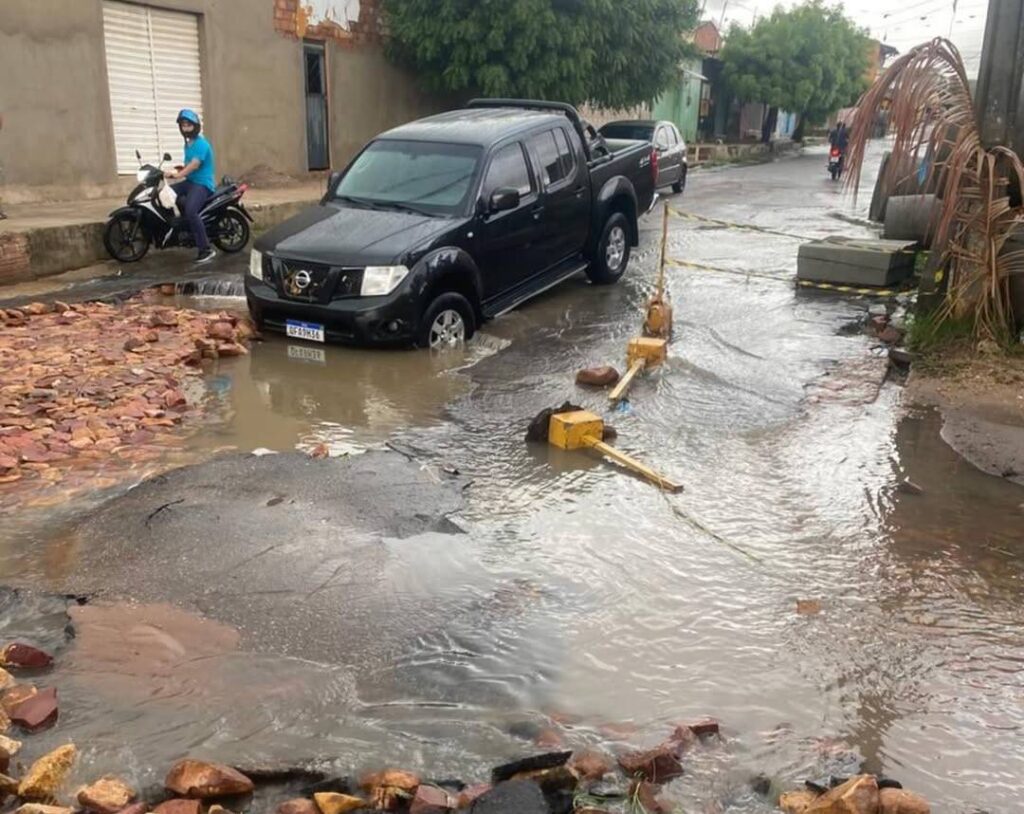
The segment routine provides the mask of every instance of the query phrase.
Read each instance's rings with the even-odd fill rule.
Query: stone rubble
[[[17,309],[0,309],[0,512],[13,505],[30,489],[66,490],[53,503],[72,493],[114,484],[118,468],[126,470],[159,459],[198,426],[203,404],[191,393],[200,389],[201,365],[213,359],[243,355],[256,332],[248,322],[228,313],[213,314],[159,306],[143,294],[116,305],[99,302],[68,305],[36,303]],[[43,494],[37,505],[50,505]]]

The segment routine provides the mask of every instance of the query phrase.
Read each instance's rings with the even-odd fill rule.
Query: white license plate
[[[288,355],[289,359],[303,362],[308,362],[320,364],[326,364],[326,351],[320,348],[314,347],[294,345],[288,345]]]
[[[293,320],[287,320],[286,325],[286,334],[288,337],[323,343],[325,342],[324,325]]]

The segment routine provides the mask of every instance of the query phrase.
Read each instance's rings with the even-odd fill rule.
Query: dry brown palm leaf
[[[1003,341],[1009,336],[1014,321],[1010,292],[1010,275],[1024,274],[1024,251],[1006,250],[1007,239],[1024,221],[1024,209],[1010,205],[1009,189],[1024,183],[1024,165],[1014,152],[1003,147],[988,149],[983,145],[964,65],[958,50],[946,39],[939,38],[915,47],[895,61],[861,98],[850,136],[847,183],[856,195],[873,121],[888,102],[893,154],[881,183],[890,190],[908,179],[924,159],[927,163],[926,188],[933,189],[941,202],[933,242],[948,272],[947,294],[936,324],[947,318],[973,319],[975,337]]]

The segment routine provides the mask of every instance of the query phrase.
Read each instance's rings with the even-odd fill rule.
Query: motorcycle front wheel
[[[229,209],[224,212],[217,221],[213,241],[218,248],[227,253],[236,253],[244,249],[250,239],[250,231],[249,224],[245,217],[237,210]]]
[[[104,231],[104,245],[109,254],[118,261],[126,263],[139,261],[145,256],[150,247],[150,238],[143,228],[139,214],[131,212],[123,212],[114,216],[107,224]]]

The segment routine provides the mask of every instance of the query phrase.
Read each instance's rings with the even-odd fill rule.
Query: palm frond
[[[940,212],[932,240],[948,270],[948,287],[940,318],[972,318],[976,337],[1003,341],[1014,324],[1010,292],[1010,276],[1024,273],[1024,251],[1005,251],[1007,240],[1024,221],[1024,210],[1011,204],[1009,189],[1024,183],[1024,164],[1016,153],[1004,147],[984,147],[962,58],[955,45],[939,37],[914,48],[896,60],[861,98],[850,135],[847,183],[856,195],[874,120],[887,102],[893,139],[892,155],[881,182],[887,190],[905,189],[923,159],[928,161],[925,188],[934,190],[940,201]]]

